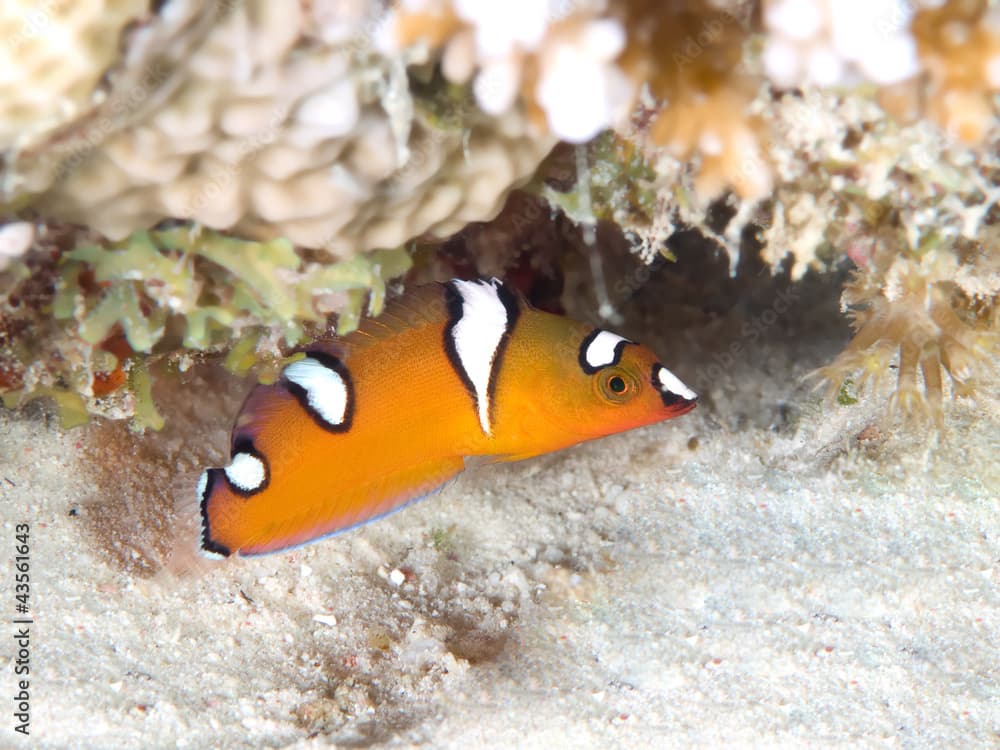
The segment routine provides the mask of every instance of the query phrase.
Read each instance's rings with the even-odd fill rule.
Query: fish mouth
[[[670,412],[672,416],[680,416],[693,410],[697,405],[699,399],[698,396],[689,399],[669,392],[665,392],[660,394],[664,405]]]
[[[660,363],[655,363],[652,368],[652,383],[659,393],[664,405],[675,416],[686,413],[695,407],[699,396],[668,369]]]

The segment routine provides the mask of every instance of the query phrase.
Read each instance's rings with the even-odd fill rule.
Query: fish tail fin
[[[212,498],[210,490],[212,485],[218,486],[220,482],[213,482],[214,472],[222,473],[223,469],[208,469],[197,474],[190,471],[178,477],[174,483],[174,502],[173,545],[164,565],[164,575],[175,578],[183,578],[202,575],[215,567],[216,561],[228,556],[228,551],[213,539],[207,521],[207,507]]]
[[[199,524],[198,547],[200,554],[205,558],[212,560],[219,560],[230,556],[233,551],[228,545],[220,541],[210,519],[218,516],[215,510],[224,504],[232,501],[231,492],[228,491],[228,485],[224,478],[225,470],[221,468],[211,468],[205,470],[199,478],[196,494]]]

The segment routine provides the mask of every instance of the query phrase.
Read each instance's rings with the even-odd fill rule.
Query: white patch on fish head
[[[694,401],[698,399],[697,394],[686,385],[675,375],[663,365],[659,365],[656,374],[656,381],[662,392],[676,396],[687,401]]]
[[[622,344],[635,343],[619,335],[605,330],[597,330],[584,339],[581,352],[581,365],[586,373],[591,374],[602,368],[619,363]]]

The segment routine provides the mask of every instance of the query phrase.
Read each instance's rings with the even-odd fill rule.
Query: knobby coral
[[[0,150],[30,147],[62,126],[89,113],[104,94],[101,79],[118,54],[118,38],[128,24],[144,17],[149,4],[140,0],[82,0],[71,2],[24,0],[9,0],[0,5],[0,116]]]
[[[370,44],[382,4],[357,1],[337,4],[336,10],[325,4],[211,3],[172,0],[121,34],[121,59],[94,58],[89,69],[107,77],[102,89],[72,111],[85,110],[86,117],[68,118],[56,138],[36,139],[11,151],[0,181],[0,205],[31,206],[45,216],[88,225],[115,241],[169,218],[195,221],[208,227],[266,241],[280,237],[343,259],[371,249],[397,246],[426,231],[442,237],[497,212],[508,189],[527,178],[554,140],[529,131],[527,120],[515,110],[495,118],[455,102],[453,117],[428,117],[420,99],[423,89],[409,86],[406,53],[381,57]],[[29,65],[14,64],[26,77],[21,88],[31,90],[42,82]]]

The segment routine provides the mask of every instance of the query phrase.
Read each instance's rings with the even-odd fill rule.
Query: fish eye
[[[611,367],[600,371],[596,376],[597,389],[604,400],[618,404],[625,403],[635,396],[639,388],[639,383],[627,372],[619,368]]]

